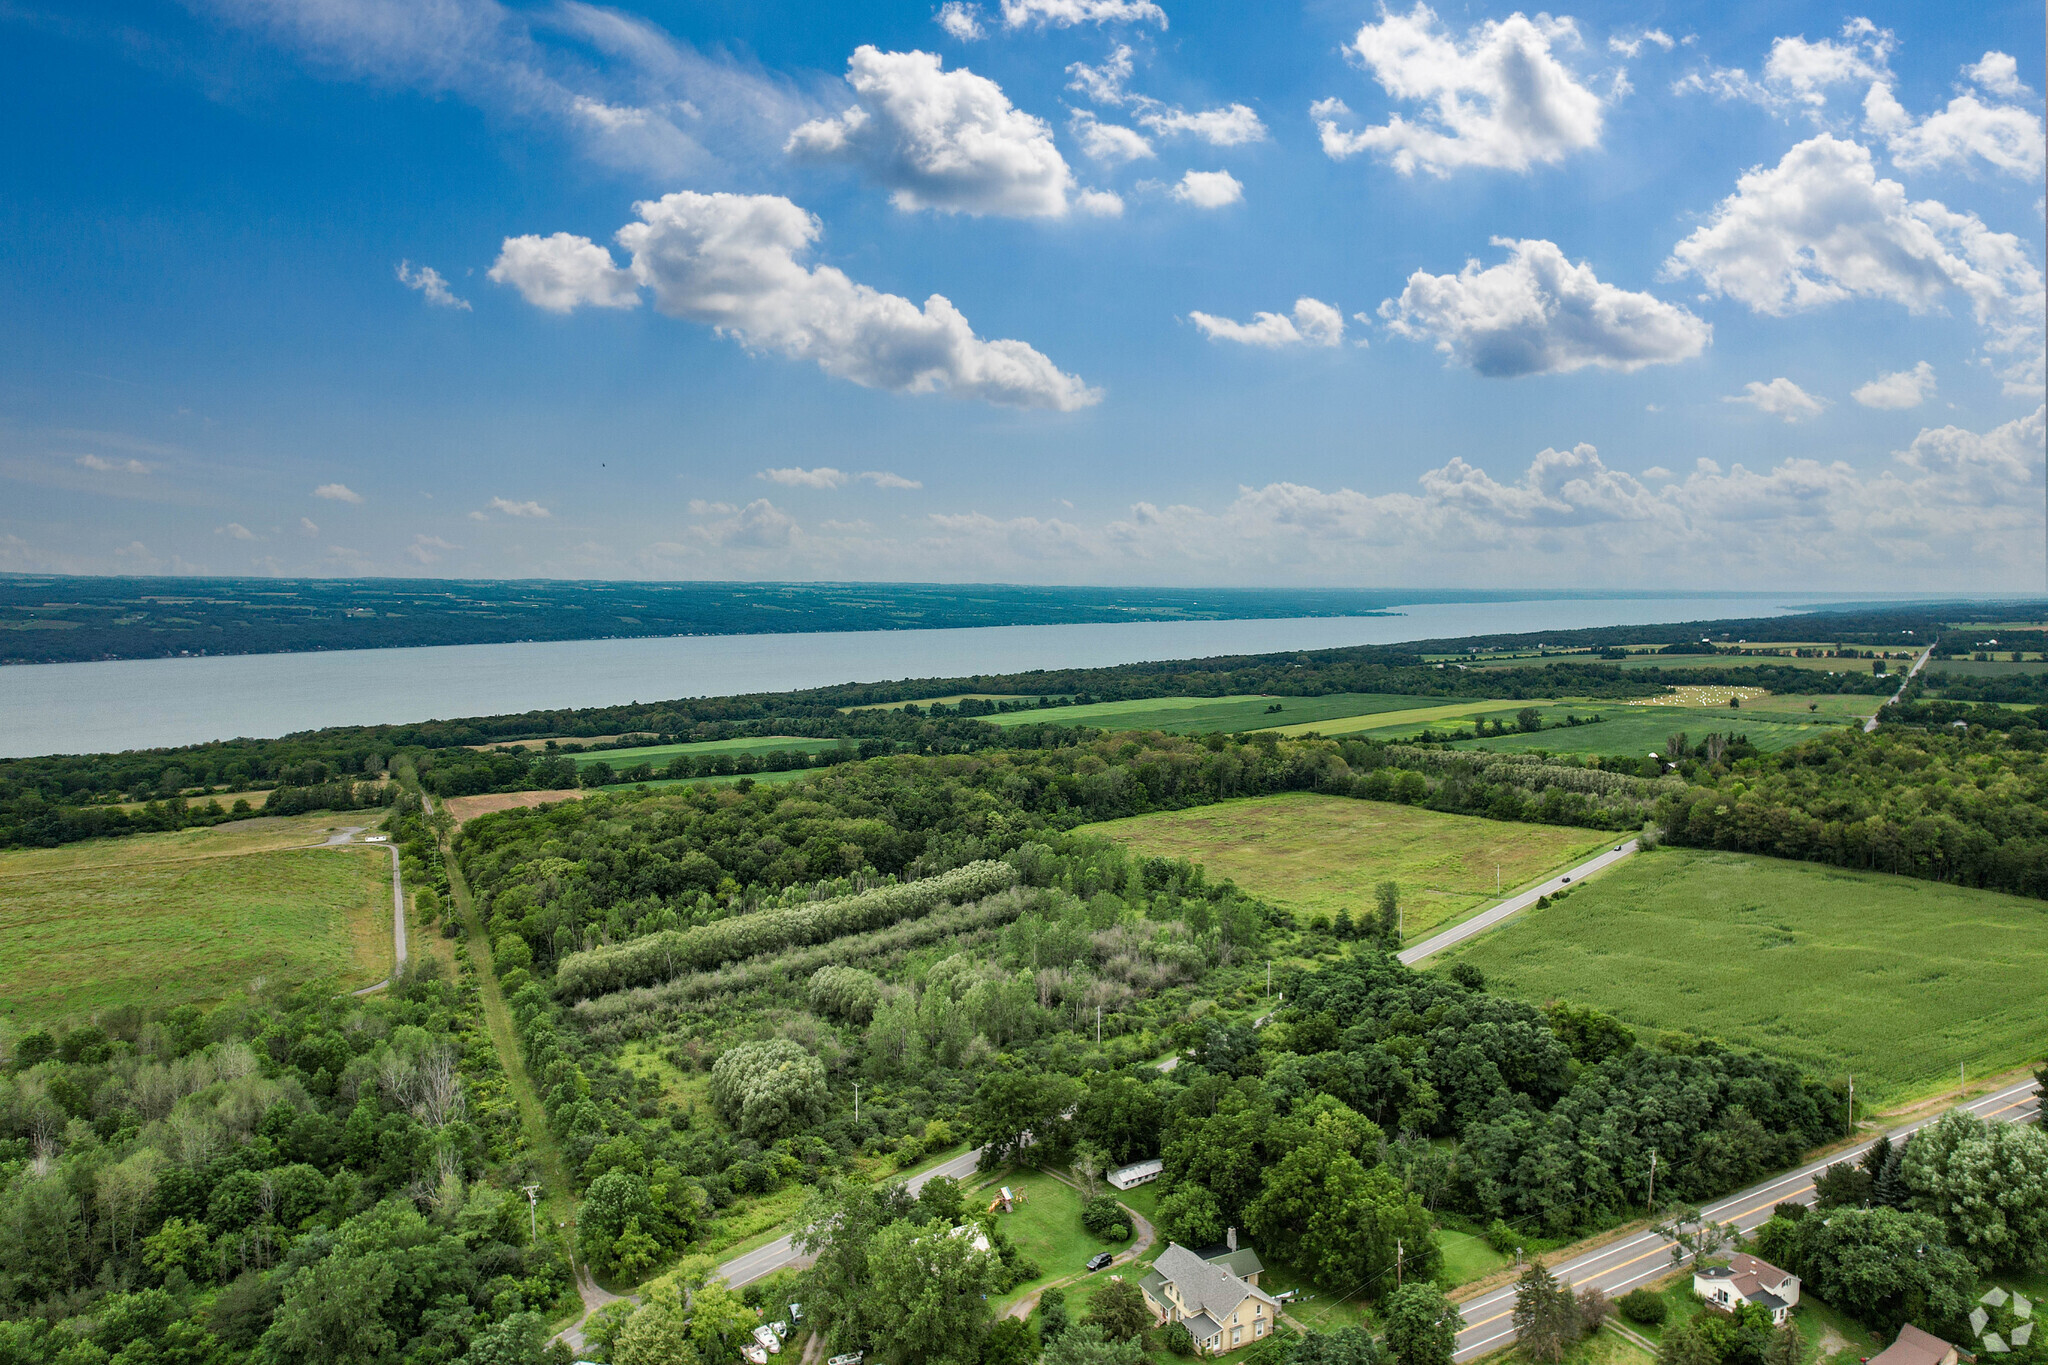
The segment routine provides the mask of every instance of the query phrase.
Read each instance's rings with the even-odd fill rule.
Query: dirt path
[[[391,866],[393,907],[394,966],[388,978],[352,992],[357,997],[386,988],[405,967],[408,949],[404,893],[398,845],[389,845]],[[329,844],[346,843],[353,834],[361,831],[359,827],[341,833],[340,837],[329,839]]]
[[[1131,1217],[1135,1237],[1132,1245],[1118,1255],[1105,1270],[1113,1270],[1139,1261],[1155,1243],[1156,1235],[1153,1225],[1129,1205],[1118,1201],[1118,1205]],[[1036,1308],[1045,1289],[1064,1288],[1084,1281],[1101,1272],[1079,1271],[1055,1280],[1032,1291],[1008,1310],[1005,1316],[1026,1320]],[[1046,1169],[1043,1173],[1079,1191],[1083,1188],[1078,1181],[1056,1171]]]

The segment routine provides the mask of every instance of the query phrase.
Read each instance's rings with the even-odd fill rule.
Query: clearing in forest
[[[261,977],[274,983],[334,978],[337,990],[367,984],[390,972],[392,961],[390,862],[386,846],[314,847],[345,822],[369,824],[382,812],[257,819],[203,829],[90,841],[57,848],[0,852],[0,1017],[19,1025],[125,1004],[159,1007],[223,998]]]
[[[2048,1029],[2048,902],[1939,883],[1735,853],[1669,848],[1630,858],[1545,908],[1532,910],[1442,956],[1433,966],[1469,961],[1486,975],[1490,988],[1534,1002],[1563,997],[1610,1012],[1646,1031],[1685,1030],[1776,1053],[1826,1081],[1854,1074],[1859,1095],[1878,1103],[1955,1081],[1959,1063],[1981,1076],[2039,1058]]]
[[[1495,899],[1496,866],[1504,892],[1546,876],[1612,844],[1614,835],[1574,828],[1510,822],[1436,812],[1409,806],[1308,793],[1292,793],[1240,800],[1083,826],[1084,830],[1110,837],[1143,855],[1185,858],[1203,865],[1211,879],[1229,878],[1249,893],[1304,914],[1372,911],[1375,884],[1390,879],[1401,884],[1406,940],[1411,942],[1473,913]]]

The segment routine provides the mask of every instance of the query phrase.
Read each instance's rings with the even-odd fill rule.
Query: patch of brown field
[[[510,741],[497,741],[464,747],[475,751],[486,752],[501,748],[524,750],[542,749],[551,741],[559,745],[574,744],[586,747],[597,744],[612,744],[622,740],[643,740],[649,743],[658,742],[660,735],[650,732],[631,732],[626,734],[591,736],[559,736]]]
[[[444,799],[443,804],[459,825],[479,816],[506,810],[531,808],[546,804],[582,798],[587,793],[581,789],[554,790],[488,794]]]

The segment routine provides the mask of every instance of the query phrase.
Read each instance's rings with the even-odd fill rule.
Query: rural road
[[[764,1277],[786,1266],[800,1263],[805,1258],[794,1246],[792,1236],[784,1236],[750,1252],[744,1253],[719,1266],[718,1271],[734,1289]],[[913,1194],[930,1180],[941,1175],[961,1180],[975,1171],[980,1155],[980,1149],[974,1149],[958,1157],[909,1177],[905,1183]]]
[[[383,989],[403,971],[407,958],[407,937],[403,886],[398,845],[391,843],[388,847],[391,862],[394,946],[394,966],[388,978],[350,993],[359,996]],[[344,827],[332,833],[324,843],[313,847],[349,846],[364,827]]]
[[[1595,1284],[1613,1297],[1673,1272],[1672,1243],[1654,1230],[1625,1237],[1551,1268],[1561,1282],[1575,1289]],[[1703,1207],[1702,1216],[1722,1224],[1731,1222],[1746,1233],[1768,1220],[1775,1204],[1782,1202],[1811,1203],[1814,1177],[1833,1164],[1859,1157],[1871,1143],[1866,1142]],[[1516,1290],[1511,1282],[1459,1305],[1466,1325],[1459,1334],[1453,1360],[1463,1363],[1503,1348],[1515,1337],[1511,1320]],[[2035,1082],[2030,1079],[1972,1101],[1965,1108],[1983,1118],[2006,1121],[2026,1121],[2040,1111]],[[1939,1119],[1940,1113],[1888,1130],[1895,1140]]]
[[[1629,840],[1525,892],[1519,894],[1400,953],[1399,960],[1405,965],[1413,965],[1459,942],[1488,930],[1507,918],[1533,905],[1540,897],[1556,893],[1568,882],[1573,882],[1622,860],[1638,850],[1637,840]]]
[[[1930,659],[1933,646],[1929,645],[1927,649],[1921,653],[1900,683],[1899,687],[1886,704],[1896,703],[1912,679]],[[1877,729],[1879,721],[1874,714],[1864,724],[1864,733],[1872,733]]]

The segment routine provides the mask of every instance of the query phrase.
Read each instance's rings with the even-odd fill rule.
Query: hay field
[[[2048,902],[1922,881],[1734,853],[1668,848],[1632,857],[1545,908],[1530,911],[1442,956],[1432,966],[1468,961],[1483,971],[1493,989],[1537,1003],[1558,996],[1594,1005],[1649,1031],[1681,1028],[1780,1054],[1826,1081],[1854,1072],[1859,1094],[1876,1102],[1953,1081],[1962,1062],[1975,1076],[2040,1058],[2048,1032]]]
[[[1272,728],[1289,734],[1301,728],[1335,729],[1326,722],[1347,717],[1363,717],[1433,704],[1430,699],[1379,694],[1343,694],[1310,697],[1242,695],[1219,697],[1171,697],[1139,699],[1006,713],[984,718],[1004,727],[1038,723],[1097,726],[1114,730],[1156,730],[1184,733],[1236,732]]]
[[[389,852],[382,845],[305,848],[337,823],[331,816],[249,820],[221,827],[0,853],[0,1016],[20,1025],[130,1003],[158,1006],[223,998],[261,977],[273,982],[331,979],[338,990],[368,984],[389,972],[392,964]]]
[[[1304,913],[1371,910],[1375,883],[1390,879],[1402,885],[1406,939],[1412,942],[1483,907],[1494,899],[1496,863],[1506,892],[1542,878],[1613,844],[1612,835],[1578,829],[1490,820],[1385,803],[1306,793],[1287,793],[1082,826],[1085,831],[1110,837],[1145,855],[1187,858],[1203,865],[1212,879],[1228,878],[1265,900]]]

